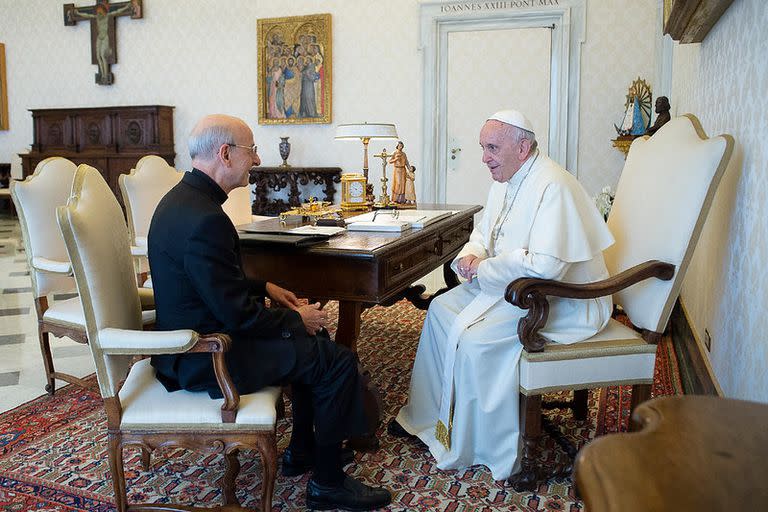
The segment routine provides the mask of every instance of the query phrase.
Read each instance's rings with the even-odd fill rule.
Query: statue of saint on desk
[[[406,154],[403,150],[404,146],[403,142],[399,141],[388,162],[393,164],[393,182],[391,198],[393,202],[399,205],[415,205],[416,201],[414,181],[415,179],[415,168],[410,165]]]

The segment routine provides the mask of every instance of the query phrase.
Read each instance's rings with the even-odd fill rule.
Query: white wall
[[[705,328],[712,336],[711,362],[716,376],[726,396],[768,402],[768,273],[765,268],[768,252],[768,154],[766,147],[768,136],[768,61],[766,57],[768,16],[768,7],[763,0],[736,0],[701,44],[675,45],[673,61],[673,92],[670,100],[675,114],[691,112],[698,116],[708,134],[731,133],[737,142],[732,164],[722,182],[683,286],[682,298],[698,336],[703,340]]]
[[[422,59],[419,50],[419,1],[409,0],[146,0],[143,20],[117,19],[118,63],[112,66],[116,84],[102,87],[94,83],[95,66],[90,63],[90,24],[81,22],[75,27],[64,26],[61,0],[0,0],[0,41],[6,44],[9,102],[10,131],[0,132],[0,161],[12,161],[14,176],[20,176],[20,160],[15,154],[28,151],[32,140],[31,108],[156,104],[174,105],[176,167],[189,168],[186,137],[194,122],[205,113],[222,112],[242,116],[254,129],[264,166],[281,163],[277,148],[280,136],[291,136],[291,164],[339,166],[346,171],[360,170],[362,159],[360,143],[333,141],[335,124],[349,122],[394,122],[408,149],[411,162],[420,168]],[[620,121],[626,88],[636,76],[653,79],[653,30],[656,13],[656,0],[590,0],[587,4],[587,35],[583,47],[579,176],[591,194],[616,182],[624,160],[609,143],[614,134],[612,123]],[[329,125],[258,126],[256,20],[260,18],[321,13],[328,12],[333,15],[333,123]],[[494,59],[517,58],[513,48],[487,57],[488,73],[477,80],[509,79],[493,75]],[[372,143],[370,150],[379,152],[385,143]],[[92,1],[77,0],[76,5],[93,5]]]
[[[278,151],[279,136],[291,136],[292,153],[289,161],[295,165],[339,165],[351,171],[362,164],[362,144],[333,141],[335,123],[373,121],[395,122],[404,141],[416,141],[419,131],[414,106],[418,104],[420,63],[417,52],[417,3],[412,0],[395,0],[386,2],[338,0],[317,1],[307,0],[278,1],[256,0],[145,0],[143,20],[117,19],[118,64],[112,66],[116,84],[102,87],[94,83],[95,66],[90,63],[90,24],[81,22],[75,27],[63,26],[62,3],[56,0],[0,0],[0,37],[6,46],[11,131],[0,133],[0,162],[13,158],[15,176],[20,172],[20,161],[14,154],[28,150],[32,140],[32,120],[27,108],[157,104],[174,105],[175,141],[178,168],[190,168],[185,138],[195,121],[206,113],[221,112],[242,116],[253,128],[265,166],[281,163]],[[333,14],[334,96],[333,125],[258,126],[256,18],[311,14],[329,12]],[[382,23],[383,17],[391,17],[386,23],[396,30],[396,35]],[[94,2],[79,1],[78,5],[90,5]]]

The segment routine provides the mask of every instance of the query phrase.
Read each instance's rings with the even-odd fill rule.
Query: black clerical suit
[[[157,330],[192,329],[201,333],[224,332],[233,338],[233,346],[226,356],[228,369],[239,392],[244,395],[271,385],[293,384],[294,433],[291,443],[299,442],[299,450],[311,450],[314,418],[314,437],[321,446],[337,443],[346,438],[365,434],[366,422],[356,356],[351,351],[332,342],[324,330],[316,336],[308,335],[299,313],[285,308],[264,307],[265,283],[247,279],[242,268],[238,235],[231,221],[220,206],[228,197],[217,183],[200,170],[193,169],[161,200],[153,216],[148,237],[148,254],[155,298]],[[170,390],[206,391],[213,397],[220,397],[221,393],[215,378],[210,354],[152,355],[152,363],[158,379]]]

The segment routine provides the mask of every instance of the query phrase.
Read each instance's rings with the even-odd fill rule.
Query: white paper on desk
[[[400,232],[411,228],[411,223],[404,221],[389,219],[380,219],[378,218],[374,221],[358,221],[350,222],[351,218],[347,220],[347,231],[366,231],[389,232]]]
[[[307,225],[295,228],[286,231],[291,234],[304,235],[312,235],[314,234],[332,236],[346,231],[347,228],[335,226],[318,226]]]
[[[348,229],[352,229],[352,225],[363,223],[360,227],[353,229],[362,230],[364,225],[394,223],[406,223],[417,229],[421,228],[444,218],[448,217],[456,212],[452,210],[381,210],[377,212],[371,212],[351,217],[347,219]],[[390,229],[394,232],[398,229]]]
[[[448,217],[455,213],[455,211],[449,210],[399,210],[398,219],[404,221],[411,222],[413,228],[422,228],[437,221]]]

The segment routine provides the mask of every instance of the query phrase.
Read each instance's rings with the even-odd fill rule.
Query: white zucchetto
[[[529,119],[519,111],[509,109],[511,110],[502,110],[495,113],[487,119],[490,120],[496,120],[528,131],[534,133],[532,125]]]

